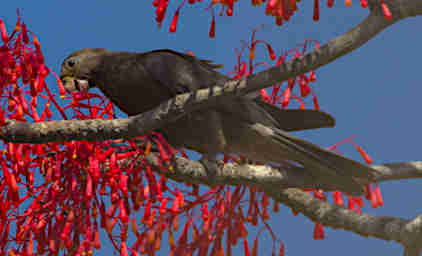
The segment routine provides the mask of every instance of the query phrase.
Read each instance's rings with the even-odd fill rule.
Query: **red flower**
[[[172,33],[174,33],[176,31],[177,25],[179,14],[179,10],[177,10],[174,15],[170,28],[169,32],[170,31]]]

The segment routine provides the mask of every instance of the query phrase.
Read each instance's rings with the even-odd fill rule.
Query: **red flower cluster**
[[[305,41],[301,50],[297,49],[292,49],[283,53],[277,57],[270,44],[264,41],[255,39],[256,32],[264,26],[260,26],[253,30],[250,42],[250,45],[244,45],[240,51],[237,50],[237,65],[235,65],[234,71],[229,74],[235,79],[239,79],[245,77],[254,72],[255,68],[262,66],[267,67],[280,65],[288,60],[293,60],[305,54],[310,43],[314,43],[317,50],[319,47],[319,43],[315,41]],[[308,96],[312,95],[312,101],[315,109],[319,109],[317,97],[311,87],[311,83],[316,82],[316,76],[314,71],[312,71],[307,74],[301,75],[295,78],[289,79],[285,88],[281,90],[283,84],[275,84],[269,91],[264,89],[260,91],[264,100],[274,105],[278,105],[283,108],[287,108],[292,101],[292,99],[298,101],[300,109],[305,109],[305,101]],[[264,44],[273,63],[271,64],[264,61],[255,63],[255,53],[257,44]],[[246,49],[249,50],[248,59],[248,63],[246,61],[242,61],[242,57]],[[293,90],[297,84],[300,94],[296,94]],[[249,64],[249,69],[247,70]]]
[[[290,19],[298,9],[297,4],[302,0],[251,0],[251,4],[254,6],[259,6],[266,2],[265,14],[275,17],[275,22],[279,27],[285,22],[289,21]],[[211,10],[212,18],[209,34],[211,38],[215,37],[215,23],[214,6],[220,5],[221,9],[220,16],[226,15],[229,16],[233,16],[234,7],[234,3],[238,2],[238,0],[208,0],[209,10]],[[153,0],[153,5],[156,9],[156,20],[160,28],[165,16],[169,0]],[[176,31],[179,16],[181,7],[183,7],[187,0],[183,0],[175,12],[169,31],[172,33]],[[313,20],[317,22],[320,18],[320,0],[314,0],[314,9]],[[381,8],[386,19],[391,19],[392,15],[388,7],[384,2],[384,0],[379,0]],[[361,6],[362,8],[366,8],[368,4],[367,0],[360,0]],[[327,0],[327,6],[331,8],[334,4],[334,0]],[[189,4],[200,3],[203,0],[188,0]],[[351,6],[352,2],[351,0],[345,0],[345,6]]]

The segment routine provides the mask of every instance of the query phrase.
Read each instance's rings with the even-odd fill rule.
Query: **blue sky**
[[[243,0],[236,4],[233,18],[217,17],[216,39],[207,38],[211,17],[204,9],[205,5],[185,6],[180,15],[177,33],[169,34],[168,29],[174,9],[179,1],[171,1],[163,28],[157,29],[152,2],[147,0],[127,1],[44,1],[7,1],[2,3],[0,14],[10,30],[16,21],[16,9],[21,7],[24,20],[41,41],[47,65],[57,72],[64,57],[74,50],[87,47],[103,47],[115,50],[144,51],[162,48],[169,48],[181,51],[192,50],[196,55],[225,65],[224,73],[231,71],[236,59],[234,49],[241,46],[241,40],[249,40],[251,29],[261,24],[266,24],[265,28],[258,33],[257,37],[270,43],[277,53],[295,47],[306,39],[314,39],[323,43],[345,32],[360,21],[368,14],[368,10],[362,9],[356,0],[350,8],[345,7],[342,1],[337,1],[333,9],[327,9],[323,3],[319,22],[312,22],[313,1],[302,1],[297,12],[290,22],[280,27],[275,26],[273,19],[264,15],[264,7],[252,7],[248,0]],[[352,135],[356,135],[356,142],[364,147],[376,163],[421,160],[420,141],[422,121],[418,118],[422,103],[420,97],[422,90],[420,83],[420,44],[422,46],[421,19],[413,18],[402,21],[387,29],[358,50],[318,70],[315,88],[321,109],[332,114],[337,120],[336,128],[303,132],[300,136],[322,146],[328,146]],[[293,217],[287,208],[281,207],[281,213],[272,216],[272,228],[286,245],[287,255],[304,255],[315,254],[336,255],[340,252],[344,255],[397,255],[403,251],[397,244],[361,237],[347,232],[325,228],[327,238],[321,242],[312,240],[313,223],[301,216]],[[420,214],[419,191],[421,180],[382,183],[381,188],[384,196],[385,206],[375,210],[365,207],[364,211],[379,215],[388,215],[406,218],[413,218]],[[265,235],[260,246],[260,255],[270,255],[271,239]],[[352,146],[342,146],[342,150],[345,155],[357,160],[362,160]],[[106,246],[100,253],[111,253],[111,248]],[[51,79],[49,86],[54,87],[55,83]]]

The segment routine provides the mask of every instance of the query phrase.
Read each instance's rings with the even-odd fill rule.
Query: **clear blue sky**
[[[351,8],[344,7],[343,1],[337,1],[333,9],[329,10],[322,3],[321,20],[316,23],[312,21],[313,1],[301,1],[299,10],[287,25],[276,27],[272,19],[265,16],[263,7],[253,8],[247,0],[240,0],[236,5],[233,18],[217,17],[216,39],[207,38],[211,18],[204,5],[184,7],[180,16],[177,34],[168,34],[168,27],[177,1],[171,1],[167,19],[162,29],[157,29],[151,0],[121,1],[8,1],[2,2],[0,14],[10,30],[16,22],[16,8],[22,8],[24,20],[40,39],[48,66],[57,71],[63,58],[74,50],[87,47],[103,47],[115,50],[145,51],[161,48],[170,48],[181,51],[192,50],[196,55],[225,65],[225,71],[231,71],[235,61],[234,48],[241,46],[240,41],[249,39],[251,29],[261,24],[267,24],[266,28],[257,34],[259,39],[269,41],[276,52],[291,48],[307,39],[315,39],[323,43],[345,32],[366,16],[369,11],[361,8],[358,1],[354,1]],[[420,75],[420,51],[422,18],[412,18],[400,22],[385,31],[356,51],[318,70],[316,90],[322,110],[329,112],[337,118],[337,128],[303,132],[300,136],[322,146],[328,146],[348,136],[357,135],[356,141],[366,149],[376,163],[421,160],[420,148],[422,121],[418,118],[422,104],[420,97],[422,91]],[[286,245],[287,255],[307,255],[311,254],[338,255],[397,255],[403,251],[399,245],[374,239],[367,239],[347,232],[325,228],[327,238],[321,242],[312,240],[313,223],[301,216],[293,217],[287,208],[281,207],[281,213],[272,216],[273,229]],[[418,180],[383,183],[381,187],[386,205],[375,210],[365,207],[364,211],[375,214],[411,218],[421,214],[419,196],[422,182]],[[271,255],[270,237],[264,235],[260,248],[260,255]],[[351,145],[342,147],[345,155],[358,160],[362,160]],[[99,254],[111,254],[111,248],[106,246]],[[50,87],[56,84],[50,79]],[[243,250],[235,254],[243,254]]]

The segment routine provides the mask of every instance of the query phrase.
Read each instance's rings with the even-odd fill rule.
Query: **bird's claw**
[[[213,159],[209,159],[205,157],[203,157],[200,159],[200,163],[202,164],[206,171],[209,181],[209,182],[212,186],[216,185],[216,177],[219,172],[220,168],[217,161]]]

